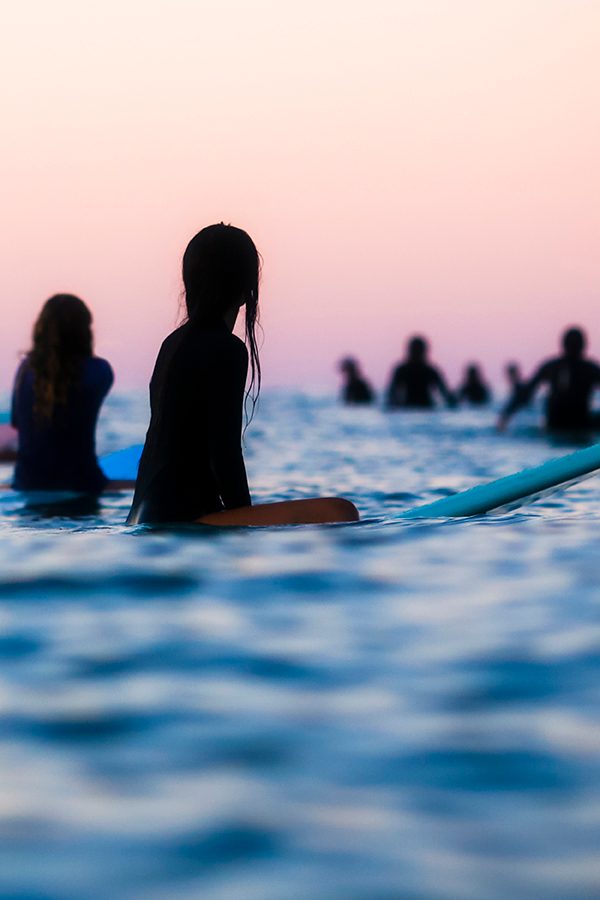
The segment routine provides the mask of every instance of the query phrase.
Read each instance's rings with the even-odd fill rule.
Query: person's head
[[[420,336],[413,336],[408,343],[408,356],[411,361],[416,362],[424,361],[428,353],[428,345],[426,340]]]
[[[562,344],[565,355],[571,358],[578,358],[582,356],[584,352],[586,344],[586,336],[582,329],[576,327],[572,327],[565,331],[562,338]]]
[[[506,376],[508,380],[511,385],[515,385],[521,381],[521,377],[520,368],[517,363],[511,362],[506,365],[505,370]]]
[[[251,371],[250,389],[255,388],[255,400],[260,390],[261,370],[255,332],[258,320],[259,285],[260,277],[260,257],[252,240],[246,232],[233,226],[220,223],[205,227],[192,238],[184,253],[182,270],[185,293],[185,300],[189,322],[209,324],[235,317],[241,307],[245,306],[245,334],[250,353]]]
[[[482,379],[482,377],[479,365],[475,363],[471,363],[466,366],[465,373],[466,379],[471,382],[480,382]]]
[[[34,376],[35,413],[39,418],[51,419],[56,407],[66,401],[70,389],[77,385],[83,361],[93,355],[92,317],[89,309],[81,299],[71,294],[58,294],[49,298],[44,305],[34,325],[32,347],[28,355],[28,362]]]
[[[347,357],[342,359],[339,365],[340,371],[349,379],[356,378],[360,373],[360,368],[357,360],[351,357]]]

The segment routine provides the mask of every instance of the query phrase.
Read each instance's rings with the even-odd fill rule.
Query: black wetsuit
[[[65,403],[57,404],[50,421],[35,415],[34,374],[26,358],[16,374],[12,400],[12,424],[18,431],[18,449],[13,482],[16,490],[52,490],[71,491],[99,494],[108,482],[98,463],[95,450],[95,430],[98,416],[103,400],[111,388],[114,378],[110,364],[104,359],[91,357],[83,361],[77,383],[70,387]]]
[[[546,401],[546,424],[549,430],[585,430],[599,426],[598,422],[590,409],[593,391],[596,387],[600,387],[600,366],[591,360],[563,356],[549,360],[541,365],[531,380],[512,396],[504,412],[504,416],[509,416],[528,403],[539,386],[546,383],[550,389]]]
[[[241,445],[241,433],[244,391],[249,357],[245,345],[221,323],[208,326],[188,322],[167,337],[159,352],[150,385],[151,419],[140,463],[133,504],[128,519],[128,523],[191,522],[208,513],[251,505]]]
[[[441,374],[436,368],[425,362],[414,361],[410,360],[397,366],[393,373],[387,396],[387,405],[391,408],[405,407],[414,408],[431,408],[435,406],[433,391],[438,391],[449,406],[454,405],[454,397],[447,387]]]
[[[472,405],[479,406],[488,404],[491,398],[491,393],[486,384],[481,381],[467,379],[458,391],[458,398],[460,402],[466,402]]]
[[[342,398],[343,402],[349,405],[364,404],[371,404],[374,399],[373,391],[368,383],[363,379],[357,376],[349,379],[342,389]]]

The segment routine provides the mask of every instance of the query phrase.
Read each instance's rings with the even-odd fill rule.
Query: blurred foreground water
[[[23,497],[4,491],[0,499],[0,896],[20,898],[199,898],[210,900],[527,900],[590,900],[600,895],[599,575],[600,477],[508,515],[458,521],[397,521],[400,510],[571,450],[539,436],[534,412],[518,419],[511,435],[496,436],[492,411],[386,414],[374,409],[341,409],[328,400],[274,392],[266,394],[247,435],[247,460],[254,501],[331,494],[349,495],[363,512],[360,525],[218,532],[206,529],[153,532],[123,526],[131,495],[106,496],[99,510],[73,518],[26,506]],[[115,396],[109,403],[100,428],[101,452],[143,440],[147,411],[142,397]]]

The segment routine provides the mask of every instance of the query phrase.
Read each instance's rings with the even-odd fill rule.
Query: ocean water
[[[399,521],[402,509],[572,450],[549,442],[536,431],[536,412],[526,413],[504,437],[494,434],[492,411],[385,414],[377,409],[343,409],[327,398],[267,391],[245,441],[254,501],[332,494],[348,495],[362,511],[361,524],[315,528],[152,531],[124,527],[130,494],[105,496],[98,509],[51,507],[3,490],[0,497],[0,897],[15,898],[202,898],[206,900],[524,900],[586,900],[600,896],[600,554],[600,477],[508,514],[453,521]],[[107,404],[98,435],[102,452],[142,440],[147,417],[143,398],[117,395]]]

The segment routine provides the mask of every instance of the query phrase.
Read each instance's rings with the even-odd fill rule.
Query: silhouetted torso
[[[47,421],[35,415],[34,377],[27,360],[22,363],[17,373],[12,402],[12,424],[18,431],[18,449],[13,484],[17,490],[61,490],[97,493],[103,489],[107,480],[98,464],[95,449],[95,430],[100,407],[113,382],[113,374],[109,363],[104,359],[93,357],[84,361],[78,384],[71,387],[65,403],[56,405],[51,419]]]
[[[552,359],[542,364],[532,379],[510,400],[505,413],[510,415],[529,401],[538,386],[546,383],[549,388],[546,404],[546,424],[550,430],[584,430],[595,426],[590,407],[594,388],[600,386],[600,366],[590,360],[564,356]]]
[[[224,324],[202,326],[188,322],[167,337],[159,352],[150,385],[151,419],[140,464],[133,504],[127,522],[191,522],[211,512],[250,505],[250,498],[241,446],[241,433],[244,391],[248,362],[247,350],[243,342],[229,332]]]
[[[486,405],[491,400],[491,392],[485,383],[480,380],[472,379],[467,379],[460,388],[458,394],[460,401],[466,402],[472,405]]]
[[[358,376],[348,379],[342,390],[342,396],[343,402],[350,405],[361,404],[369,404],[373,402],[374,396],[372,389],[365,379]]]
[[[452,398],[440,373],[436,368],[424,361],[414,361],[410,360],[397,366],[393,373],[388,391],[387,402],[388,406],[394,408],[404,407],[415,408],[432,408],[435,404],[435,392],[439,391],[447,403],[451,403]]]

